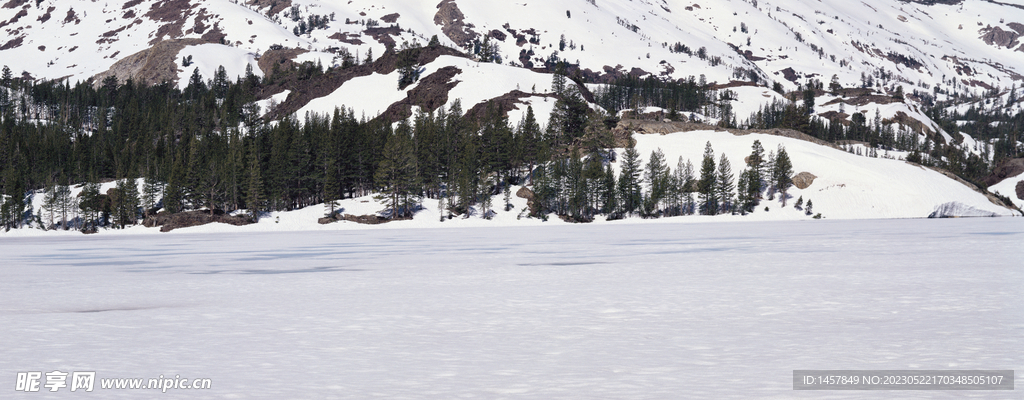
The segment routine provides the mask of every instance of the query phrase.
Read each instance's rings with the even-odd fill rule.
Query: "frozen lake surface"
[[[0,240],[0,377],[4,398],[48,398],[50,393],[13,393],[17,371],[96,371],[98,394],[56,392],[58,398],[213,398],[480,399],[875,398],[1020,398],[1024,368],[1024,226],[1017,217],[937,220],[814,221],[739,223],[562,225],[531,227],[122,236],[9,238]],[[793,392],[793,369],[1016,369],[1015,392]],[[101,390],[101,378],[152,378],[176,375],[213,380],[210,390]]]

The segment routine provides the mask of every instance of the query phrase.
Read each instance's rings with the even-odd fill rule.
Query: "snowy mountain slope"
[[[695,2],[667,1],[626,1],[498,2],[461,0],[440,2],[372,1],[327,2],[315,0],[296,0],[289,2],[239,2],[224,0],[129,1],[104,3],[81,1],[64,2],[11,0],[0,9],[0,20],[7,39],[0,43],[0,53],[17,72],[29,70],[34,77],[83,79],[102,71],[118,60],[164,39],[203,38],[257,55],[274,45],[333,53],[343,47],[358,55],[383,54],[385,44],[427,39],[437,34],[444,43],[467,48],[471,40],[490,34],[504,60],[519,63],[521,52],[533,50],[533,63],[558,51],[559,57],[598,72],[621,65],[625,72],[633,68],[677,78],[704,74],[709,81],[727,82],[737,68],[757,69],[766,81],[779,81],[788,87],[808,76],[826,80],[834,73],[847,87],[861,84],[861,73],[891,72],[887,87],[900,82],[909,90],[922,83],[927,86],[962,84],[974,90],[996,86],[1009,87],[1024,74],[1024,54],[1017,39],[1024,31],[1024,10],[1015,4],[968,0],[955,5],[900,3],[879,0],[824,3],[812,0]],[[677,41],[694,52],[705,47],[708,59],[669,51]],[[295,35],[311,16],[325,17],[324,27]],[[444,17],[454,13],[465,26],[458,29],[445,27]],[[382,33],[368,28],[384,28],[394,26],[402,30]],[[568,46],[558,48],[563,34]],[[708,61],[720,57],[718,66]]]

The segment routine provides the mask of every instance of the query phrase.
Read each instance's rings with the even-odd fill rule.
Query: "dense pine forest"
[[[289,74],[324,75],[320,66],[306,65],[261,77],[250,72],[232,82],[222,68],[211,80],[195,74],[182,91],[171,83],[149,86],[108,78],[99,84],[20,80],[5,67],[0,84],[0,184],[3,196],[0,224],[9,229],[34,221],[41,226],[86,229],[132,225],[161,208],[166,214],[201,209],[213,214],[245,210],[253,220],[266,211],[291,210],[325,202],[331,214],[337,200],[377,193],[387,199],[389,218],[409,218],[426,198],[435,201],[452,216],[474,213],[487,217],[493,208],[508,208],[512,185],[532,185],[531,214],[540,218],[552,212],[572,221],[589,221],[602,214],[612,219],[634,214],[646,217],[752,212],[760,199],[783,196],[791,184],[792,168],[784,148],[765,150],[756,142],[746,164],[735,171],[724,156],[716,160],[712,143],[707,144],[703,160],[666,160],[662,154],[641,155],[629,147],[618,161],[611,131],[617,110],[653,106],[668,110],[668,119],[678,119],[680,111],[697,112],[720,119],[723,127],[790,128],[833,142],[864,141],[873,148],[911,151],[910,161],[938,165],[976,183],[991,167],[984,159],[956,146],[917,140],[917,132],[854,113],[852,124],[833,123],[813,115],[815,94],[821,83],[811,82],[799,93],[804,102],[771,103],[739,124],[729,108],[729,91],[715,91],[701,78],[672,82],[651,78],[624,77],[591,95],[610,115],[590,108],[565,65],[560,65],[553,81],[555,108],[548,125],[541,127],[530,108],[522,121],[511,121],[493,104],[480,115],[466,116],[459,102],[394,123],[381,117],[368,119],[339,104],[332,115],[292,115],[272,122],[254,101],[266,89]],[[978,123],[974,137],[1014,144],[1022,123],[1020,114],[997,126]],[[27,196],[43,189],[46,207],[32,211]],[[995,160],[1016,156],[1016,146],[996,146]],[[98,182],[118,181],[117,188],[101,194]],[[69,185],[86,184],[79,197],[70,196]],[[946,124],[955,117],[934,110],[934,118]],[[490,204],[492,196],[504,193],[504,204]],[[615,174],[610,163],[621,162],[621,173]],[[132,182],[144,179],[141,189]]]

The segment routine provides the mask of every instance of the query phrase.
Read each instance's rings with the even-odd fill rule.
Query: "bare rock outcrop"
[[[442,27],[442,32],[454,42],[460,46],[465,47],[471,44],[473,40],[480,36],[471,29],[475,26],[464,22],[465,16],[458,7],[454,0],[443,0],[437,5],[438,11],[435,15],[434,20],[435,24]]]
[[[797,188],[802,190],[807,188],[813,184],[813,182],[817,177],[810,173],[805,171],[797,174],[792,178],[793,183]]]
[[[165,82],[175,82],[177,78],[177,54],[187,46],[207,43],[202,39],[174,39],[161,41],[151,47],[128,56],[114,63],[108,70],[93,76],[94,85],[100,85],[108,76],[115,76],[121,85],[130,78],[137,84],[153,85]]]
[[[238,226],[244,226],[252,223],[251,219],[241,216],[232,216],[224,214],[222,211],[215,211],[212,216],[209,211],[189,211],[175,214],[163,213],[149,216],[144,220],[143,225],[147,227],[152,227],[161,226],[160,232],[168,232],[174,229],[204,225],[214,222],[223,223]]]

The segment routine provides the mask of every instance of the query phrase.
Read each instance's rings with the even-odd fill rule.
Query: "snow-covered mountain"
[[[340,62],[338,55],[344,48],[354,55],[383,54],[386,47],[407,42],[425,43],[434,34],[445,44],[469,50],[475,41],[488,36],[506,65],[538,64],[554,55],[601,75],[629,72],[679,78],[704,75],[709,82],[725,83],[758,75],[762,84],[780,83],[788,90],[812,77],[829,83],[833,75],[846,87],[861,86],[870,75],[875,87],[934,93],[934,88],[969,93],[1009,88],[1024,77],[1024,46],[1018,38],[1024,33],[1024,3],[972,0],[949,2],[902,2],[875,0],[856,2],[824,2],[808,0],[687,2],[662,0],[611,1],[593,0],[504,2],[453,0],[419,2],[388,0],[334,2],[313,0],[248,0],[101,1],[9,0],[0,7],[0,27],[3,31],[0,58],[16,72],[35,78],[85,80],[140,52],[156,49],[144,62],[172,63],[176,74],[160,77],[185,81],[195,67],[209,79],[218,65],[225,65],[230,75],[240,75],[272,46],[307,50],[298,60],[320,60],[326,67]],[[193,55],[194,65],[181,68],[180,59]],[[138,70],[118,69],[121,78]],[[153,47],[169,40],[174,46]],[[151,68],[165,68],[170,65],[147,65]]]
[[[383,114],[405,117],[415,107],[436,109],[460,100],[464,111],[493,99],[503,99],[513,124],[532,106],[543,126],[554,108],[551,61],[564,61],[574,66],[573,79],[587,95],[624,76],[684,80],[691,77],[712,84],[740,122],[769,102],[799,102],[800,90],[817,85],[815,114],[849,125],[855,113],[891,122],[938,143],[955,143],[970,152],[989,157],[988,144],[957,133],[929,118],[926,107],[944,103],[948,110],[999,109],[1013,114],[1024,109],[1015,88],[1024,76],[1024,0],[909,1],[731,0],[590,0],[534,1],[435,0],[424,2],[393,0],[154,0],[102,1],[10,0],[0,5],[0,62],[25,80],[102,81],[110,77],[151,84],[169,81],[184,89],[195,72],[208,80],[222,66],[230,79],[248,74],[271,76],[280,65],[358,66],[304,85],[277,84],[261,94],[257,102],[268,118],[279,119],[290,113],[329,113],[341,105],[368,119]],[[794,164],[822,177],[814,187],[820,210],[833,217],[925,217],[931,212],[1013,214],[976,191],[940,173],[896,160],[909,154],[892,152],[891,160],[860,158],[813,142],[785,139],[794,153]],[[727,148],[737,167],[754,136],[734,136],[702,129],[683,129],[691,133],[636,138],[642,155],[661,147],[673,163],[680,154],[697,163],[705,142],[713,138]],[[419,56],[420,81],[399,89],[394,49],[427,44],[435,37],[441,46]],[[713,111],[689,115],[705,122],[719,121]],[[844,150],[867,153],[866,143],[848,143]],[[760,140],[780,144],[779,135]],[[601,108],[589,96],[591,109]]]

